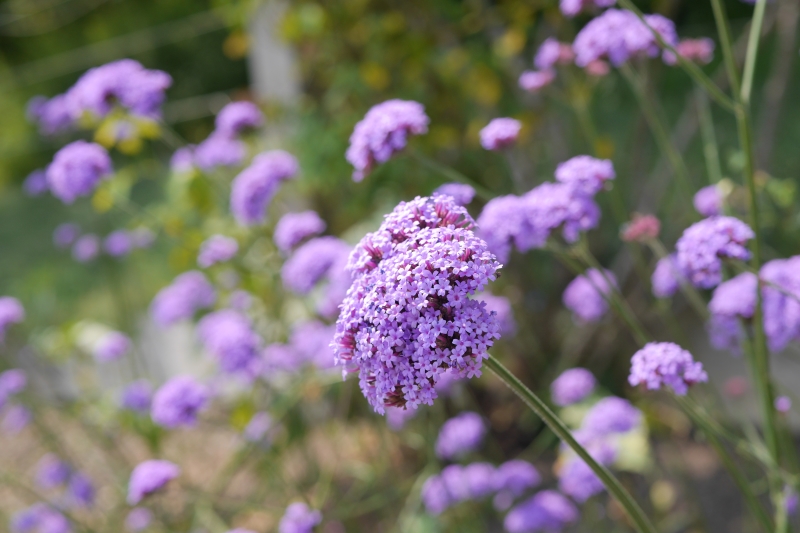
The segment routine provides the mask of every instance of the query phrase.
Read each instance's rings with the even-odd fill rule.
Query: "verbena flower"
[[[72,471],[71,467],[54,454],[48,453],[41,458],[37,465],[36,476],[36,484],[43,489],[50,489],[65,485],[68,481]]]
[[[214,132],[193,149],[193,159],[195,164],[206,172],[222,166],[227,167],[232,167],[240,165],[244,161],[246,154],[246,147],[245,143],[238,139],[230,137],[226,135]]]
[[[506,491],[514,497],[520,497],[528,490],[537,486],[541,483],[541,477],[535,467],[527,461],[517,459],[506,462],[498,466],[496,472],[496,482],[497,490]]]
[[[451,196],[454,200],[456,204],[465,206],[471,203],[475,196],[476,192],[474,188],[469,185],[460,183],[446,183],[434,190],[433,195],[441,194]]]
[[[218,133],[228,135],[232,137],[240,134],[248,129],[257,128],[263,125],[264,117],[258,106],[251,102],[247,101],[230,102],[218,112],[215,121],[215,129]]]
[[[518,80],[519,87],[528,92],[537,92],[552,83],[555,80],[556,72],[549,70],[543,71],[524,71],[520,76]]]
[[[583,503],[591,497],[602,492],[605,488],[604,484],[586,462],[576,455],[570,454],[569,458],[561,467],[558,473],[559,481],[559,490],[579,503]],[[611,465],[617,456],[617,449],[609,443],[601,439],[595,439],[594,441],[590,440],[581,443],[590,455],[599,463],[605,466]]]
[[[564,496],[558,492],[551,490],[544,490],[534,496],[511,509],[504,519],[505,530],[509,533],[527,533],[539,531],[546,532],[556,532],[561,530],[578,519],[579,515],[577,508]]]
[[[77,472],[70,477],[69,483],[67,488],[70,502],[75,505],[81,507],[90,507],[94,504],[96,492],[93,484],[90,478],[84,474]]]
[[[792,405],[792,400],[787,396],[777,396],[774,401],[774,406],[777,411],[784,414],[790,412]]]
[[[464,466],[455,464],[445,467],[440,474],[429,477],[422,486],[421,496],[428,512],[432,514],[439,514],[455,504],[467,501],[482,499],[494,493],[501,488],[499,484],[502,480],[498,475],[498,469],[489,463],[477,462]]]
[[[197,310],[212,306],[216,299],[216,293],[213,287],[202,273],[197,271],[189,271],[176,277],[172,284],[162,289],[152,301],[150,311],[153,321],[162,326],[168,326],[178,321],[190,318]]]
[[[45,170],[37,169],[27,176],[23,183],[23,189],[26,195],[32,197],[40,196],[49,190]]]
[[[0,299],[0,343],[2,343],[5,337],[6,332],[12,324],[22,322],[25,318],[25,312],[24,308],[18,299],[8,296],[2,296]]]
[[[750,254],[745,245],[755,234],[749,226],[736,218],[724,216],[713,216],[696,223],[686,229],[676,245],[678,267],[692,284],[700,288],[711,288],[719,284],[722,278],[722,258],[738,259],[744,261],[750,259]]]
[[[23,370],[17,369],[11,369],[0,373],[0,408],[1,408],[4,400],[21,392],[27,387],[27,375]],[[0,307],[2,307],[2,298],[0,298]]]
[[[657,263],[651,278],[652,292],[658,298],[667,298],[672,296],[677,292],[680,287],[680,280],[685,277],[678,266],[676,254],[672,254],[660,259]]]
[[[66,94],[61,94],[49,99],[42,96],[32,98],[28,103],[27,112],[29,120],[38,123],[40,132],[44,135],[51,136],[70,130],[75,124],[72,107]]]
[[[258,358],[261,341],[260,337],[253,331],[250,321],[243,313],[230,309],[225,309],[208,314],[201,319],[197,327],[197,333],[206,350],[216,359],[223,372],[232,373],[250,370]]]
[[[494,197],[486,204],[477,220],[477,234],[486,241],[489,248],[501,263],[507,263],[510,257],[512,245],[515,245],[521,252],[531,249],[526,235],[537,235],[531,227],[527,211],[527,206],[524,199],[515,195]],[[541,237],[536,240],[541,242]]]
[[[600,219],[600,210],[590,194],[570,183],[554,183],[546,182],[531,190],[523,197],[528,215],[528,223],[533,231],[530,236],[520,235],[515,236],[517,242],[523,241],[527,249],[543,247],[553,231],[560,229],[566,242],[573,243],[577,241],[581,232],[587,231],[596,227]]]
[[[132,533],[138,533],[147,529],[152,522],[153,518],[152,510],[142,507],[138,507],[131,510],[126,517],[125,522],[125,526],[126,530]]]
[[[178,376],[171,379],[159,388],[153,397],[151,408],[151,416],[154,422],[163,427],[171,429],[182,426],[194,426],[200,411],[206,407],[210,397],[210,393],[208,387],[189,376]]]
[[[104,250],[110,255],[114,257],[121,257],[127,255],[133,249],[133,242],[129,232],[122,230],[118,230],[109,234],[104,241]]]
[[[547,71],[553,68],[558,64],[566,64],[571,63],[574,59],[574,54],[570,44],[562,43],[552,37],[545,40],[540,46],[534,58],[534,64],[537,69],[541,71]]]
[[[424,110],[424,106],[417,102],[392,99],[372,107],[361,121],[357,123],[350,137],[350,144],[346,153],[346,159],[354,167],[353,180],[359,182],[377,165],[387,162],[395,153],[405,149],[409,135],[419,135],[427,132],[429,119]]]
[[[476,412],[465,412],[446,421],[441,428],[435,444],[436,455],[441,459],[451,460],[477,450],[481,445],[486,433],[486,427],[484,421]]]
[[[294,248],[308,238],[322,233],[326,227],[325,223],[316,212],[309,210],[296,213],[289,213],[283,216],[276,225],[274,230],[273,239],[278,249],[283,253],[287,254]]]
[[[516,332],[517,328],[512,307],[510,301],[505,297],[493,295],[489,293],[480,293],[475,296],[474,299],[482,301],[486,304],[486,310],[495,316],[498,322],[499,334],[506,337],[512,337]]]
[[[204,241],[201,245],[197,260],[198,265],[203,268],[208,268],[214,264],[227,261],[234,257],[238,251],[238,244],[235,239],[221,235],[213,235]]]
[[[129,482],[128,489],[127,501],[129,505],[136,505],[141,502],[144,498],[162,489],[172,480],[176,478],[180,475],[180,468],[172,462],[161,460],[147,460],[138,464],[132,471]]]
[[[94,260],[99,255],[101,243],[99,237],[93,234],[85,234],[77,239],[72,247],[71,254],[73,259],[81,263],[85,263]]]
[[[80,236],[80,225],[73,223],[63,223],[56,227],[53,233],[53,243],[57,248],[64,249],[70,246]]]
[[[607,182],[615,179],[616,175],[612,161],[605,159],[599,159],[586,155],[579,155],[559,164],[555,172],[555,178],[559,182],[571,185],[579,191],[589,195],[593,195],[601,191]]]
[[[643,215],[638,213],[634,213],[631,221],[624,226],[621,233],[622,240],[629,242],[639,242],[644,243],[657,238],[660,232],[661,226],[659,219],[652,215]]]
[[[629,402],[621,398],[611,396],[601,399],[587,412],[580,427],[593,436],[602,436],[612,433],[624,433],[630,431],[640,425],[643,419],[642,413]]]
[[[693,196],[693,204],[698,213],[706,217],[720,215],[722,211],[722,207],[723,199],[718,187],[715,184],[702,188]]]
[[[181,173],[191,172],[195,166],[195,156],[194,152],[195,146],[191,145],[179,148],[173,153],[170,159],[170,168],[172,172]]]
[[[610,7],[616,4],[616,0],[560,0],[559,6],[562,13],[568,17],[573,17],[585,10],[593,8],[605,8]]]
[[[657,57],[661,49],[651,29],[655,30],[665,42],[673,46],[677,45],[678,39],[673,22],[659,15],[645,15],[645,23],[634,13],[628,10],[610,9],[589,22],[578,34],[574,40],[573,47],[576,57],[575,61],[578,66],[585,67],[594,60],[607,59],[617,67],[632,57],[643,56]]]
[[[509,147],[515,143],[521,129],[521,123],[517,120],[510,118],[495,118],[480,131],[480,141],[483,148],[487,150],[497,151]]]
[[[708,376],[701,363],[695,361],[690,353],[676,344],[668,342],[651,342],[635,353],[631,361],[631,368],[628,380],[632,386],[643,384],[650,390],[656,390],[668,385],[677,395],[685,395],[688,391],[688,387],[696,383],[708,381]]]
[[[95,143],[78,140],[66,145],[56,153],[46,172],[48,185],[53,194],[66,204],[71,204],[79,197],[91,194],[100,182],[110,176],[113,171],[111,160],[105,148]]]
[[[551,385],[551,396],[554,403],[559,406],[568,406],[580,402],[592,393],[596,385],[596,380],[591,372],[583,368],[573,368],[565,371],[556,378]]]
[[[120,400],[120,404],[123,409],[127,409],[139,413],[145,413],[150,410],[153,391],[151,384],[145,380],[137,380],[126,386],[122,393]]]
[[[102,336],[94,345],[92,353],[96,360],[103,362],[115,360],[120,358],[131,350],[132,344],[131,339],[126,335],[117,331],[110,331]]]
[[[464,208],[446,195],[400,203],[386,218],[378,231],[365,236],[352,252],[348,267],[355,278],[341,308],[334,345],[337,363],[343,365],[345,372],[358,371],[362,391],[375,410],[382,413],[384,406],[406,406],[414,408],[423,403],[431,404],[436,396],[434,387],[441,375],[451,370],[461,377],[479,376],[481,363],[495,339],[499,337],[497,321],[481,303],[469,298],[495,278],[500,265],[488,250],[486,244],[471,231],[473,222]]]
[[[266,215],[266,208],[282,182],[292,178],[298,173],[299,167],[296,159],[290,154],[282,150],[272,150],[260,154],[254,157],[250,165],[235,177],[231,186],[230,209],[237,221],[244,226],[254,225],[263,222]]]
[[[278,528],[278,533],[311,533],[314,527],[320,523],[322,519],[322,515],[319,511],[310,509],[305,503],[300,502],[296,502],[289,505],[279,523]]]
[[[713,40],[709,38],[700,38],[698,39],[682,39],[675,47],[678,54],[688,60],[700,64],[704,65],[708,64],[712,61],[714,56],[715,44]],[[673,64],[677,63],[677,58],[671,53],[665,52],[664,57],[668,64]]]
[[[770,350],[775,352],[782,351],[790,341],[800,339],[800,255],[787,259],[780,259],[767,262],[762,267],[760,272],[764,321],[764,329],[768,342]]]
[[[607,270],[602,273],[595,269],[589,269],[584,274],[577,277],[566,287],[562,297],[564,305],[570,310],[579,321],[586,322],[595,322],[601,319],[609,309],[609,305],[606,296],[617,287],[617,282],[613,273]]]
[[[64,515],[52,507],[44,503],[37,503],[13,516],[10,524],[12,533],[71,533],[72,529],[69,522]]]
[[[299,294],[306,294],[321,280],[329,274],[334,267],[343,268],[352,248],[349,244],[336,237],[330,236],[325,236],[312,239],[296,249],[289,259],[285,262],[281,270],[281,275],[283,283],[288,289]]]

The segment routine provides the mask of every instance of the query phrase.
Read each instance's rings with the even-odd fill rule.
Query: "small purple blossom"
[[[465,206],[471,203],[475,196],[476,192],[472,186],[460,183],[447,183],[440,186],[432,192],[432,196],[439,194],[451,196],[458,205]]]
[[[71,533],[72,529],[66,517],[58,511],[46,504],[42,503],[37,503],[18,513],[13,516],[11,522],[11,533]]]
[[[10,296],[0,296],[0,344],[4,341],[5,335],[8,329],[12,324],[22,322],[25,318],[25,312],[24,308],[18,299]]]
[[[151,384],[146,380],[137,380],[126,386],[122,393],[120,400],[121,408],[144,414],[150,410],[153,391]]]
[[[118,230],[109,234],[104,241],[104,248],[107,254],[113,257],[121,257],[127,255],[132,250],[133,246],[131,235],[129,232],[122,230]]]
[[[361,121],[357,123],[350,137],[350,145],[346,153],[346,159],[354,167],[353,180],[359,183],[376,165],[386,163],[395,153],[405,149],[409,135],[419,135],[427,132],[429,120],[423,105],[417,102],[392,99],[372,107]]]
[[[305,503],[300,502],[296,502],[289,505],[279,523],[278,528],[278,533],[311,533],[315,526],[321,522],[322,518],[321,513],[308,507]]]
[[[71,254],[74,260],[81,263],[85,263],[94,260],[100,253],[101,242],[99,236],[92,234],[85,234],[77,239],[72,247]]]
[[[194,168],[195,162],[194,145],[178,148],[172,155],[170,159],[170,168],[172,172],[181,173],[191,172]]]
[[[617,281],[613,273],[606,269],[604,274],[595,269],[589,269],[583,274],[574,279],[566,288],[563,294],[564,305],[573,313],[577,320],[584,322],[595,322],[601,319],[608,311],[609,305],[606,299],[607,295],[617,287]]]
[[[486,433],[486,426],[479,414],[472,412],[465,412],[445,422],[440,431],[435,446],[437,456],[442,459],[454,459],[476,450],[481,444]]]
[[[521,123],[517,120],[510,118],[495,118],[480,131],[480,141],[483,148],[487,150],[498,151],[513,145],[516,141],[521,129]]]
[[[26,388],[27,384],[27,375],[23,370],[17,369],[11,369],[0,373],[0,407],[2,404],[2,399],[18,394]],[[0,297],[0,307],[2,307],[2,300]]]
[[[324,231],[326,227],[325,223],[316,212],[310,210],[296,213],[289,213],[283,216],[276,225],[274,230],[273,239],[278,249],[286,255],[295,247],[308,238],[318,235]]]
[[[263,125],[264,117],[258,106],[251,102],[247,101],[230,102],[218,112],[215,121],[215,130],[220,134],[227,135],[232,137],[240,134],[247,129],[257,128]]]
[[[113,172],[111,160],[105,148],[95,143],[79,140],[66,145],[56,153],[52,162],[48,167],[46,172],[48,185],[54,195],[67,204],[71,204],[79,197],[91,194],[101,180],[105,179]]]
[[[546,182],[531,190],[523,197],[527,211],[528,223],[533,232],[528,236],[524,234],[516,235],[516,242],[523,244],[520,250],[543,247],[552,232],[561,229],[563,237],[568,243],[577,242],[581,232],[590,230],[598,225],[600,217],[600,210],[591,195],[570,183],[554,183]]]
[[[572,454],[569,459],[563,465],[558,473],[559,481],[559,490],[579,503],[583,503],[591,497],[605,490],[605,486],[585,461]],[[616,458],[617,452],[615,448],[601,439],[595,439],[594,441],[582,443],[593,458],[599,463],[608,467]]]
[[[208,387],[189,376],[178,376],[171,379],[159,388],[153,397],[151,409],[151,416],[154,422],[163,427],[171,429],[182,426],[195,426],[199,412],[207,405],[210,398],[210,392]]]
[[[214,132],[207,138],[194,148],[194,161],[198,167],[205,171],[209,171],[221,166],[230,167],[238,166],[244,161],[246,154],[246,147],[245,143],[238,139],[233,138]]]
[[[202,273],[197,271],[190,271],[177,276],[171,285],[161,289],[152,302],[150,311],[154,321],[161,326],[168,326],[178,321],[190,318],[197,310],[212,306],[216,299],[216,293],[213,287]]]
[[[81,507],[90,507],[94,504],[96,491],[90,479],[84,474],[78,472],[73,474],[70,478],[67,490],[69,495],[70,501],[74,504]]]
[[[652,292],[658,298],[667,298],[672,296],[677,292],[680,287],[680,280],[685,277],[681,272],[678,266],[676,253],[662,258],[657,263],[651,278]]]
[[[611,396],[601,399],[586,413],[581,427],[592,435],[601,436],[613,433],[625,433],[642,424],[642,413],[629,402],[621,398]]]
[[[494,197],[487,203],[477,220],[477,234],[485,240],[491,252],[495,254],[501,263],[507,263],[510,257],[511,249],[513,243],[521,252],[530,249],[524,235],[536,234],[530,226],[526,204],[523,198],[513,195]]]
[[[56,227],[53,233],[53,242],[56,247],[60,249],[66,249],[80,236],[80,226],[74,223],[63,223]]]
[[[775,352],[782,351],[790,341],[800,339],[800,255],[787,259],[781,259],[769,261],[762,266],[760,274],[762,280],[762,301],[764,313],[764,329],[768,342],[770,350]]]
[[[126,335],[117,331],[109,331],[98,340],[93,348],[92,353],[96,361],[105,362],[116,360],[120,358],[130,351],[132,344],[131,339]]]
[[[514,497],[518,497],[524,494],[528,490],[540,484],[541,477],[535,467],[527,461],[516,459],[505,462],[498,467],[496,473],[496,482],[498,490],[508,491]]]
[[[46,176],[46,170],[37,169],[27,176],[23,183],[23,189],[26,195],[32,197],[40,196],[45,193],[49,189]]]
[[[125,526],[126,530],[132,533],[138,533],[146,529],[151,524],[153,517],[152,511],[143,507],[138,507],[131,510],[126,517],[125,522]]]
[[[722,207],[723,199],[718,187],[714,184],[700,189],[693,197],[693,204],[698,213],[705,217],[716,216],[722,214]]]
[[[563,372],[551,385],[551,395],[553,402],[557,405],[562,407],[571,405],[580,402],[592,393],[596,385],[596,380],[591,372],[583,368],[573,368]]]
[[[238,244],[235,239],[221,235],[213,235],[204,241],[201,245],[197,261],[199,266],[203,268],[208,268],[214,264],[227,261],[234,257],[238,251]]]
[[[774,401],[774,406],[777,411],[783,414],[787,413],[791,410],[792,404],[792,400],[787,396],[777,396]]]
[[[543,71],[524,71],[520,76],[518,82],[519,87],[528,92],[537,92],[549,85],[555,80],[556,72],[549,70]]]
[[[534,496],[511,509],[504,519],[504,528],[509,533],[553,532],[560,531],[569,524],[577,521],[579,516],[577,508],[564,496],[558,492],[551,490],[544,490]]]
[[[133,470],[130,477],[128,489],[127,501],[129,505],[136,505],[142,501],[145,497],[158,491],[165,487],[170,481],[176,478],[180,475],[180,468],[172,462],[161,460],[147,460],[138,464]]]
[[[678,267],[686,276],[691,283],[700,288],[711,288],[719,284],[722,278],[722,258],[738,259],[746,262],[750,257],[750,253],[745,246],[746,242],[755,236],[754,232],[747,224],[733,217],[721,216],[707,218],[694,224],[686,229],[676,245]]]
[[[579,155],[559,164],[556,169],[555,173],[555,177],[558,182],[569,184],[586,194],[593,195],[602,190],[606,182],[615,179],[616,175],[612,162],[609,160],[599,159],[586,155]]]
[[[678,54],[688,60],[700,64],[704,65],[708,64],[712,61],[714,56],[715,44],[713,40],[709,38],[701,38],[697,39],[684,39],[679,42],[675,48]],[[672,54],[665,53],[665,59],[670,64],[677,63],[677,58]]]
[[[38,461],[36,476],[36,484],[43,489],[52,489],[63,485],[67,483],[72,472],[71,467],[57,456],[53,454],[47,454]]]
[[[241,225],[248,226],[262,223],[266,215],[266,209],[268,204],[277,191],[282,182],[292,178],[299,172],[298,161],[290,154],[282,150],[272,150],[255,156],[250,165],[235,177],[231,186],[230,209],[234,216]]]
[[[605,8],[610,7],[616,4],[616,0],[560,0],[560,9],[563,14],[568,17],[574,17],[583,11],[593,8]]]
[[[38,123],[40,131],[43,135],[52,136],[69,130],[75,125],[71,104],[67,95],[61,94],[49,99],[40,96],[32,98],[28,104],[28,116],[31,121]]]
[[[570,63],[575,58],[571,48],[571,45],[559,42],[557,39],[550,37],[541,44],[534,58],[534,66],[540,71],[548,71],[552,69],[559,63]]]
[[[344,264],[352,248],[345,242],[335,237],[325,236],[310,240],[295,250],[293,254],[282,267],[281,274],[284,285],[290,290],[299,294],[306,294],[323,278],[328,275],[335,266]]]
[[[253,330],[249,319],[241,312],[230,309],[224,309],[209,314],[202,318],[198,324],[197,329],[198,336],[205,348],[218,362],[222,371],[229,373],[245,371],[251,368],[258,356],[261,339]]]
[[[695,362],[691,354],[676,344],[668,342],[651,342],[635,353],[631,361],[631,369],[628,381],[633,386],[644,384],[650,390],[657,390],[664,386],[669,386],[675,394],[683,396],[688,392],[688,387],[696,383],[708,381],[708,376],[700,362]]]
[[[19,433],[32,421],[32,414],[30,410],[21,405],[12,405],[7,408],[2,420],[0,423],[0,429],[4,434],[14,435]]]

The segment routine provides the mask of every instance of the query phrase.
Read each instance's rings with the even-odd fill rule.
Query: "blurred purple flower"
[[[630,222],[623,226],[621,237],[623,241],[630,242],[635,242],[646,243],[658,237],[661,229],[661,222],[653,215],[634,213]]]
[[[197,261],[199,266],[203,268],[208,268],[214,264],[227,261],[235,256],[239,248],[238,243],[235,239],[221,235],[213,235],[204,241],[201,245]]]
[[[247,101],[238,101],[229,103],[222,108],[217,115],[215,121],[215,130],[220,134],[227,135],[231,137],[238,135],[247,129],[256,128],[262,126],[264,121],[264,117],[258,106],[251,102]]]
[[[210,392],[207,386],[198,382],[190,376],[179,376],[172,378],[160,387],[153,396],[151,408],[151,417],[156,424],[169,429],[185,426],[194,426],[200,411],[205,408],[210,398]]]
[[[33,122],[38,123],[41,134],[48,136],[58,134],[66,131],[74,127],[75,121],[71,104],[66,94],[61,94],[49,99],[42,96],[34,97],[29,101],[27,110],[29,119]]]
[[[147,496],[162,489],[170,481],[176,478],[180,475],[180,470],[178,466],[168,461],[160,460],[148,460],[138,464],[133,470],[130,477],[128,489],[127,501],[129,505],[136,505],[140,502]]]
[[[754,232],[747,224],[733,217],[721,216],[707,218],[696,223],[686,229],[676,245],[678,267],[686,276],[691,283],[700,288],[711,288],[719,284],[722,279],[722,258],[730,258],[745,261],[750,258],[750,253],[745,246],[746,242],[754,237]]]
[[[722,207],[723,199],[718,187],[715,184],[702,188],[694,195],[693,204],[698,213],[705,217],[720,215],[722,211]]]
[[[787,259],[780,259],[769,261],[763,265],[760,272],[764,315],[764,328],[770,350],[774,352],[782,351],[790,341],[800,339],[800,255]]]
[[[198,167],[205,171],[209,171],[221,166],[231,167],[240,165],[244,161],[246,154],[246,145],[240,140],[233,138],[214,132],[207,138],[194,148],[194,161]],[[185,163],[184,156],[182,153],[180,163]]]
[[[615,179],[616,175],[612,162],[606,159],[599,159],[586,155],[579,155],[559,164],[556,169],[555,178],[559,182],[571,185],[585,194],[593,195],[601,191],[607,182]]]
[[[46,170],[38,169],[29,174],[23,182],[23,189],[26,195],[32,197],[40,196],[49,190],[46,175]]]
[[[509,147],[515,143],[521,129],[521,123],[517,120],[510,118],[495,118],[480,131],[480,141],[483,148],[487,150],[496,151]]]
[[[127,409],[139,413],[145,413],[150,410],[153,391],[152,387],[148,381],[144,380],[137,380],[126,386],[122,393],[120,400],[120,404],[123,409]]]
[[[131,251],[133,244],[131,236],[129,232],[122,230],[118,230],[109,234],[104,241],[104,250],[110,255],[114,257],[121,257],[127,255]]]
[[[176,277],[172,284],[164,288],[156,295],[151,304],[150,312],[154,321],[161,326],[168,326],[178,321],[190,318],[197,310],[212,306],[216,300],[216,293],[213,287],[202,273],[197,271],[189,271]]]
[[[285,214],[277,223],[274,230],[273,239],[278,249],[286,255],[296,246],[308,238],[322,233],[325,229],[326,225],[316,212],[310,210],[302,212]]]
[[[681,272],[678,266],[676,253],[662,258],[657,263],[651,278],[652,292],[658,298],[666,298],[670,297],[676,293],[680,286],[680,280],[685,277]]]
[[[53,241],[55,246],[60,249],[64,249],[70,246],[80,235],[80,226],[74,223],[63,223],[56,227],[53,233]]]
[[[486,433],[486,427],[484,421],[476,412],[464,412],[446,421],[440,431],[435,444],[436,455],[441,459],[451,460],[477,450],[481,444]]]
[[[216,359],[223,372],[232,373],[250,370],[258,357],[261,340],[253,330],[249,319],[241,312],[230,309],[223,309],[209,314],[202,318],[197,325],[197,335],[207,351]]]
[[[777,411],[784,414],[790,412],[792,405],[792,400],[787,396],[777,396],[774,401],[774,406]]]
[[[432,192],[432,196],[439,194],[451,196],[457,205],[465,206],[471,203],[476,193],[475,189],[469,185],[460,183],[447,183],[440,186]]]
[[[257,442],[262,440],[273,426],[273,421],[269,413],[262,411],[254,414],[244,429],[243,434],[245,439],[250,442]]]
[[[131,350],[132,344],[131,339],[126,335],[117,331],[110,331],[102,336],[96,343],[92,352],[95,359],[101,362],[106,362],[119,359]]]
[[[153,515],[149,509],[142,507],[138,507],[131,510],[126,517],[125,522],[125,529],[132,533],[138,533],[146,529],[152,523]]]
[[[77,472],[72,475],[69,480],[68,491],[71,502],[78,506],[85,507],[90,507],[94,504],[95,496],[95,489],[90,479],[84,474]]]
[[[611,396],[601,399],[587,412],[582,422],[581,428],[593,436],[601,436],[613,433],[624,433],[633,429],[642,423],[642,413],[629,402],[621,398]]]
[[[192,171],[194,169],[195,161],[195,145],[191,145],[179,148],[172,154],[170,160],[170,168],[172,172],[179,173],[184,173]]]
[[[545,490],[512,508],[506,516],[504,522],[505,529],[508,533],[555,532],[560,531],[579,518],[578,510],[567,498],[558,492],[551,490]]]
[[[581,12],[593,8],[605,8],[610,7],[616,4],[616,0],[560,0],[560,9],[563,14],[568,17],[573,17],[577,15]]]
[[[651,342],[635,353],[631,361],[631,369],[628,381],[633,386],[644,384],[648,390],[657,390],[664,386],[669,386],[676,395],[685,395],[688,391],[688,387],[696,383],[708,381],[708,376],[700,362],[695,362],[691,354],[676,344],[668,342]]]
[[[0,344],[4,341],[5,335],[11,324],[22,322],[25,318],[25,312],[24,308],[18,299],[10,296],[0,296]]]
[[[296,502],[289,505],[279,523],[278,528],[278,533],[311,533],[315,526],[321,522],[322,518],[320,511],[310,509],[305,503],[300,502]]]
[[[595,322],[601,319],[606,313],[609,307],[606,297],[617,285],[616,278],[612,272],[605,270],[605,275],[594,269],[589,269],[583,274],[574,279],[566,288],[563,294],[564,305],[572,312],[578,321],[585,322]]]
[[[29,409],[21,405],[12,405],[7,408],[2,420],[0,423],[0,429],[4,433],[10,435],[15,435],[22,431],[32,420],[32,414]]]
[[[506,491],[514,497],[522,496],[525,492],[541,483],[541,477],[535,467],[527,461],[517,459],[505,462],[498,467],[496,473],[496,482],[497,490]]]
[[[5,399],[21,392],[27,387],[27,375],[23,370],[17,369],[12,369],[0,373],[0,408],[1,408]],[[2,306],[3,299],[0,297],[0,317],[2,316]],[[0,318],[0,325],[2,323],[2,318]]]
[[[71,467],[57,456],[49,452],[41,458],[37,465],[36,478],[36,484],[43,489],[50,489],[65,485],[68,481],[72,471]]]
[[[94,260],[100,252],[100,238],[93,234],[85,234],[77,239],[74,244],[71,252],[73,259],[81,263],[85,263]]]
[[[558,473],[559,481],[559,490],[579,503],[583,503],[591,497],[602,492],[605,488],[604,484],[586,462],[574,455],[561,467]],[[616,449],[608,443],[600,440],[594,442],[582,443],[592,457],[599,463],[608,467],[616,458],[617,454]]]
[[[552,83],[555,79],[555,72],[550,70],[545,70],[543,71],[524,71],[520,76],[518,80],[519,87],[528,92],[537,92]]]
[[[47,168],[46,174],[48,185],[54,195],[67,204],[71,204],[79,197],[91,194],[100,181],[110,176],[113,172],[111,160],[106,150],[98,144],[79,140],[66,145],[56,153],[51,164]]]
[[[596,385],[596,380],[591,372],[583,368],[573,368],[563,372],[559,377],[554,380],[551,386],[551,394],[553,402],[557,405],[562,407],[571,405],[580,402],[592,393]]]
[[[337,237],[329,236],[323,236],[310,240],[295,250],[291,256],[284,264],[281,271],[282,282],[288,289],[299,294],[307,294],[318,282],[329,274],[334,266],[342,267],[351,251],[351,246]]]
[[[255,156],[251,164],[236,176],[231,184],[230,208],[239,225],[248,226],[262,223],[265,219],[267,206],[282,182],[292,178],[299,172],[299,166],[297,160],[290,154],[282,150],[272,150]]]
[[[571,63],[574,59],[574,54],[570,44],[562,43],[554,38],[550,37],[541,44],[534,58],[534,66],[540,71],[549,71],[559,63],[566,64]]]

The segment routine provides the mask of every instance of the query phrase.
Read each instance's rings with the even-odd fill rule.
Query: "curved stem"
[[[766,0],[757,0],[750,30],[741,89],[739,100],[745,105],[749,104],[751,95],[756,61],[758,51],[766,4]]]
[[[597,462],[576,440],[569,429],[548,406],[503,365],[490,354],[485,363],[516,395],[548,425],[552,431],[576,453],[595,473],[607,489],[617,500],[624,509],[640,533],[656,533],[656,530],[638,504],[617,478],[604,466]]]

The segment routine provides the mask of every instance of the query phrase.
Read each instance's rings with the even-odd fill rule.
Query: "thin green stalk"
[[[741,470],[725,447],[718,439],[713,428],[705,414],[697,411],[685,397],[675,396],[677,402],[696,424],[702,428],[710,444],[742,493],[746,503],[752,513],[760,523],[765,533],[773,532],[773,522],[757,498],[747,477]]]
[[[743,76],[741,90],[739,100],[745,106],[749,105],[751,94],[756,62],[764,16],[766,4],[766,0],[757,0],[755,8],[749,35]]]
[[[668,133],[667,129],[645,91],[640,76],[627,64],[622,64],[620,70],[633,91],[636,98],[659,148],[669,161],[684,193],[687,197],[691,197],[691,186],[686,167],[681,156],[675,148]]]
[[[492,371],[533,411],[549,426],[551,430],[577,454],[593,471],[603,483],[611,495],[617,499],[640,533],[656,533],[656,529],[651,523],[642,509],[617,478],[607,468],[596,461],[576,440],[569,429],[548,406],[503,365],[490,355],[484,364]]]
[[[497,195],[479,183],[452,168],[442,164],[432,159],[416,150],[410,149],[408,152],[415,160],[430,170],[440,174],[452,181],[466,184],[472,186],[478,195],[485,200],[490,200]]]
[[[723,178],[719,156],[719,150],[711,110],[706,95],[701,91],[697,91],[697,100],[698,114],[704,153],[710,183],[715,184],[719,182]]]
[[[722,0],[711,0],[713,10],[720,41],[724,62],[732,93],[738,98],[740,88],[738,72],[734,55],[730,29],[724,5]]]
[[[661,46],[674,55],[681,68],[702,87],[706,90],[709,95],[718,103],[725,108],[732,111],[734,108],[734,101],[727,95],[694,63],[681,56],[673,46],[665,41],[661,35],[652,27],[648,23],[648,27],[655,37]],[[635,6],[631,0],[618,0],[621,6],[633,12],[646,24],[643,12]]]

